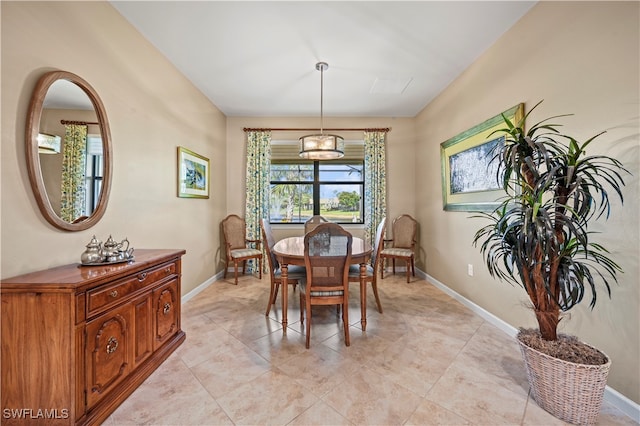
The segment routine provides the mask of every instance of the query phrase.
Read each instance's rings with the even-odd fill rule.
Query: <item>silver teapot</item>
[[[115,241],[110,234],[108,240],[104,244],[102,248],[102,254],[107,262],[116,262],[128,259],[133,250],[129,249],[129,242],[127,238],[126,238],[120,242]]]
[[[84,264],[100,263],[104,261],[104,257],[102,251],[102,243],[98,240],[97,240],[95,234],[90,241],[86,246],[86,250],[82,253],[81,258],[81,262]]]
[[[86,246],[86,250],[81,254],[81,262],[85,265],[93,264],[112,263],[127,261],[131,261],[133,258],[133,253],[134,249],[129,247],[129,240],[126,238],[119,242],[113,239],[111,235],[109,237],[104,243],[98,240],[94,234],[91,240]]]

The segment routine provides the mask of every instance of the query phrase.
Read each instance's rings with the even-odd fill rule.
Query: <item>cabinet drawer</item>
[[[116,283],[87,291],[87,296],[88,316],[98,313],[104,308],[111,306],[125,299],[130,295],[147,286],[176,274],[176,263],[175,263],[166,264],[156,268],[146,270]]]

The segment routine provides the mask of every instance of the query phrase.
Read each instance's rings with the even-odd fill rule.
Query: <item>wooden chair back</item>
[[[222,222],[225,241],[227,246],[227,250],[237,249],[246,247],[246,227],[245,220],[237,215],[231,214],[226,217]]]
[[[329,221],[322,216],[320,215],[315,215],[308,219],[305,223],[305,234],[309,233],[312,230],[320,224],[323,223],[328,223]]]
[[[392,247],[412,249],[415,247],[417,227],[417,221],[409,215],[403,214],[394,220],[392,226],[393,238]]]
[[[392,240],[383,240],[386,242],[391,242],[391,247],[384,247],[378,256],[383,260],[387,258],[392,259],[393,269],[395,275],[396,258],[405,261],[407,266],[406,270],[407,282],[409,284],[411,275],[415,276],[415,259],[414,261],[417,227],[417,221],[409,215],[403,214],[394,220],[392,226]],[[381,265],[380,272],[382,278],[384,278],[384,265]]]
[[[309,348],[311,315],[311,305],[338,305],[342,307],[342,314],[346,345],[350,346],[348,315],[349,266],[351,262],[352,248],[352,235],[338,224],[332,223],[322,223],[304,236],[304,253],[307,276],[306,282],[301,290],[301,320],[304,321],[303,312],[306,312],[307,321],[306,328],[306,347]]]
[[[272,280],[274,279],[274,271],[279,268],[279,263],[276,257],[273,253],[273,248],[275,244],[275,239],[274,239],[269,221],[266,219],[261,219],[260,223],[261,227],[263,241],[264,247],[269,264],[269,268]]]
[[[386,227],[386,217],[381,220],[377,227],[373,250],[370,261],[372,266],[367,268],[367,274],[365,281],[371,283],[379,313],[383,313],[383,311],[377,287],[377,278],[376,274],[380,266],[381,252],[384,247],[384,235]],[[360,275],[361,274],[359,265],[352,265],[350,268],[349,281],[353,283],[359,283],[361,278]]]
[[[384,246],[384,235],[386,228],[386,217],[384,217],[378,225],[376,229],[376,233],[373,250],[371,258],[371,263],[374,269],[374,276],[377,269],[378,262],[380,258],[379,255]]]
[[[262,278],[262,250],[260,246],[261,240],[259,239],[250,240],[246,238],[246,224],[244,219],[234,214],[230,214],[221,223],[225,240],[226,262],[224,273],[224,277],[226,280],[229,265],[233,263],[234,269],[235,284],[238,285],[238,268],[240,261],[242,264],[242,272],[245,273],[245,266],[247,261],[257,261],[257,267],[260,279]],[[249,247],[248,243],[254,244],[254,247]]]

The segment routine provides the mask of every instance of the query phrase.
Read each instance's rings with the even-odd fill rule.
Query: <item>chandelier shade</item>
[[[344,140],[341,136],[329,134],[315,134],[301,137],[300,140],[300,157],[306,159],[316,159],[321,160],[342,158],[344,155]]]
[[[344,140],[341,136],[323,133],[323,72],[328,68],[328,64],[324,62],[318,62],[315,67],[321,74],[320,112],[320,134],[305,135],[299,139],[300,147],[299,156],[304,159],[321,160],[337,159],[344,157]]]

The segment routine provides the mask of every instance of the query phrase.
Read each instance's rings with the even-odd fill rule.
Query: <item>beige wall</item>
[[[2,160],[1,273],[3,278],[68,263],[77,262],[93,234],[104,241],[111,233],[118,240],[127,237],[135,248],[181,248],[187,250],[183,265],[183,295],[215,274],[219,223],[226,211],[225,116],[214,106],[125,20],[112,6],[105,2],[12,2],[2,1],[2,35]],[[86,231],[68,232],[55,229],[41,217],[30,187],[25,166],[24,130],[29,98],[37,80],[44,72],[56,69],[70,71],[87,80],[100,95],[110,121],[113,144],[113,185],[107,210],[100,223]],[[177,148],[183,146],[211,159],[211,199],[177,199],[176,178]]]
[[[616,200],[610,220],[594,223],[593,230],[599,231],[598,240],[608,247],[625,272],[613,286],[611,300],[602,286],[599,290],[597,306],[591,312],[588,306],[589,301],[571,311],[561,323],[560,329],[600,348],[613,359],[608,385],[636,402],[640,402],[640,360],[639,211],[639,65],[639,2],[540,2],[491,48],[416,117],[417,135],[417,157],[425,166],[416,168],[416,181],[431,184],[416,186],[417,215],[422,225],[421,235],[426,256],[426,272],[452,289],[514,326],[536,326],[532,312],[525,308],[525,292],[520,288],[493,280],[487,273],[478,250],[471,245],[474,232],[484,223],[463,212],[446,212],[442,210],[439,155],[440,143],[500,112],[523,101],[527,110],[540,100],[545,102],[531,114],[530,123],[555,114],[572,113],[576,115],[562,120],[566,132],[583,139],[607,129],[591,153],[602,153],[619,158],[634,176],[626,176],[624,208]],[[466,275],[469,262],[475,266],[475,276]]]
[[[413,195],[416,187],[414,179],[415,173],[414,149],[415,133],[413,118],[362,118],[354,117],[346,118],[328,117],[324,116],[324,128],[392,128],[387,137],[387,198],[388,206],[387,217],[392,218],[404,213],[415,215],[415,199]],[[229,117],[227,121],[227,179],[228,183],[227,204],[229,213],[244,214],[245,197],[246,139],[243,128],[317,128],[319,124],[319,116],[305,118]],[[303,225],[278,225],[273,228],[275,238],[300,234]],[[272,140],[296,140],[301,136],[310,132],[287,132],[272,132]],[[359,132],[337,132],[348,141],[362,139],[363,133]],[[362,226],[346,226],[356,236],[362,235]]]

